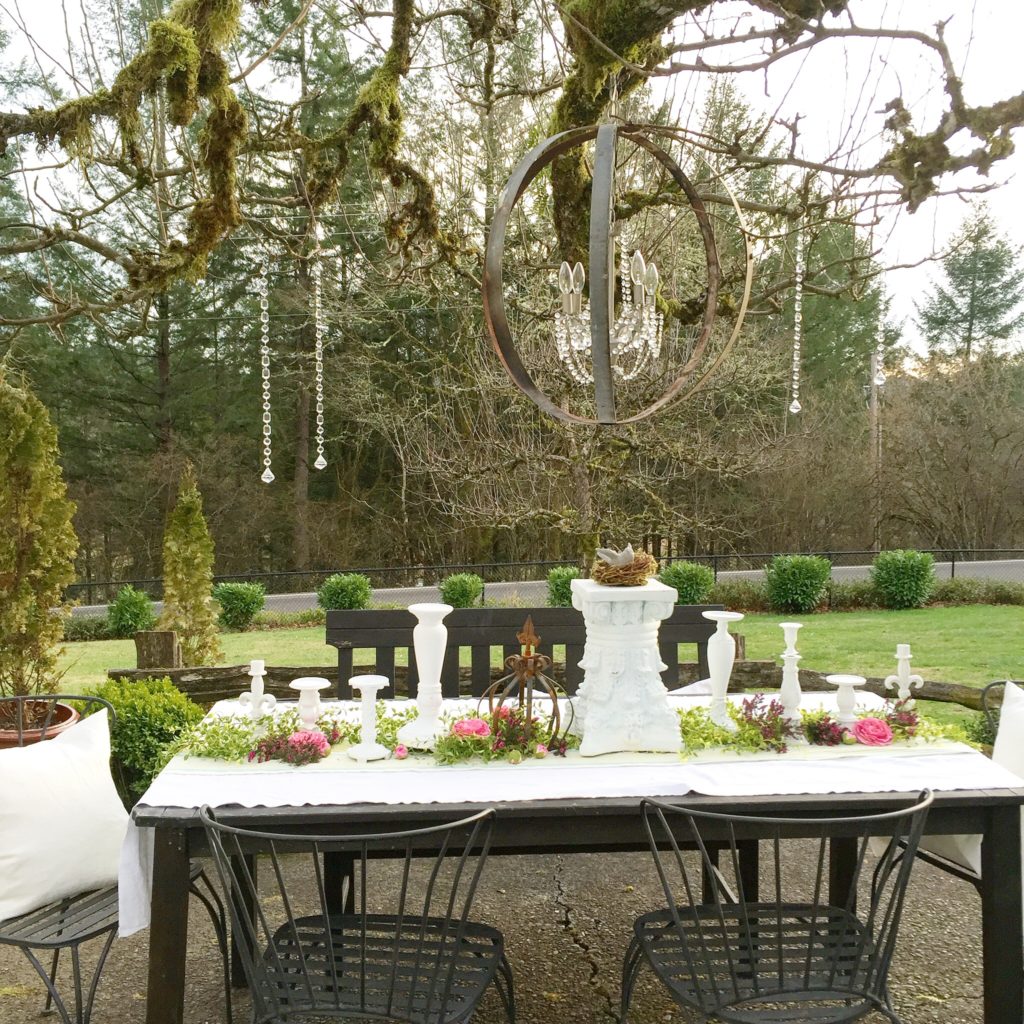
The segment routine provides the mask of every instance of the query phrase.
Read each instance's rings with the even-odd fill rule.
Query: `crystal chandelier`
[[[612,370],[618,380],[627,381],[634,379],[656,362],[661,350],[664,317],[656,308],[655,298],[659,277],[656,264],[646,262],[641,252],[635,251],[631,259],[623,246],[620,266],[621,306],[609,333]],[[555,341],[559,357],[576,384],[591,384],[594,378],[590,360],[592,348],[590,306],[582,294],[585,278],[584,268],[580,262],[572,267],[564,261],[557,276],[562,305],[555,315]]]

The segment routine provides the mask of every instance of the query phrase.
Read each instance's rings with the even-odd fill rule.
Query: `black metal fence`
[[[565,560],[330,569],[299,571],[234,573],[215,577],[215,582],[259,582],[266,588],[268,609],[278,611],[301,611],[316,607],[315,592],[327,577],[337,572],[357,572],[368,576],[374,589],[373,603],[379,607],[400,606],[437,597],[436,586],[448,575],[462,572],[478,574],[485,582],[483,599],[508,604],[536,605],[546,603],[548,571],[553,567],[568,564]],[[967,577],[1024,582],[1024,549],[959,550],[931,549],[939,579]],[[759,579],[765,566],[778,552],[671,556],[661,562],[690,561],[710,565],[717,579]],[[68,587],[67,596],[81,605],[80,613],[88,614],[89,606],[103,606],[113,600],[119,589],[128,583],[159,601],[162,596],[162,579],[84,581]],[[802,552],[826,557],[832,564],[834,580],[865,578],[875,553],[874,550]]]

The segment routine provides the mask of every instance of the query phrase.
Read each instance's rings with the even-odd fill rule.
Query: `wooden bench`
[[[502,659],[522,651],[515,638],[529,615],[541,640],[538,650],[564,666],[563,687],[568,694],[575,693],[584,676],[578,664],[584,653],[585,629],[581,613],[572,608],[478,608],[456,609],[444,619],[448,630],[448,646],[442,672],[442,686],[444,697],[460,696],[460,656],[464,647],[470,650],[470,694],[479,698],[491,682],[493,649],[500,649]],[[395,680],[396,650],[407,650],[406,690],[414,697],[418,679],[413,651],[412,633],[416,620],[408,610],[332,611],[327,612],[326,643],[338,649],[337,697],[345,699],[352,697],[348,682],[353,673],[354,651],[367,648],[374,651],[375,672]],[[676,606],[671,616],[660,624],[659,637],[660,654],[667,668],[662,677],[669,689],[679,685],[680,644],[696,645],[701,677],[707,676],[707,643],[716,626],[701,615],[704,610],[720,610],[722,605]]]

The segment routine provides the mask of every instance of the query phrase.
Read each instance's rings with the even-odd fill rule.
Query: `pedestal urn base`
[[[587,579],[572,580],[573,606],[583,613],[586,627],[586,645],[580,666],[585,670],[584,680],[574,701],[573,731],[582,736],[580,752],[584,757],[614,752],[678,752],[682,747],[678,717],[670,705],[660,673],[667,667],[662,663],[658,647],[658,623],[672,613],[676,598],[675,590],[653,580],[640,587],[609,587]]]

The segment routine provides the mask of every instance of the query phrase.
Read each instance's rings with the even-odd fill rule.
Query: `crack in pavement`
[[[562,876],[564,857],[557,854],[555,871],[553,877],[555,885],[555,902],[562,913],[561,926],[573,943],[581,952],[590,972],[588,983],[607,1004],[603,1011],[609,1019],[617,1022],[620,1016],[615,1008],[617,1003],[601,978],[601,968],[592,951],[592,947],[586,940],[578,927],[574,910],[570,904]],[[595,924],[600,925],[600,920],[595,918]]]

